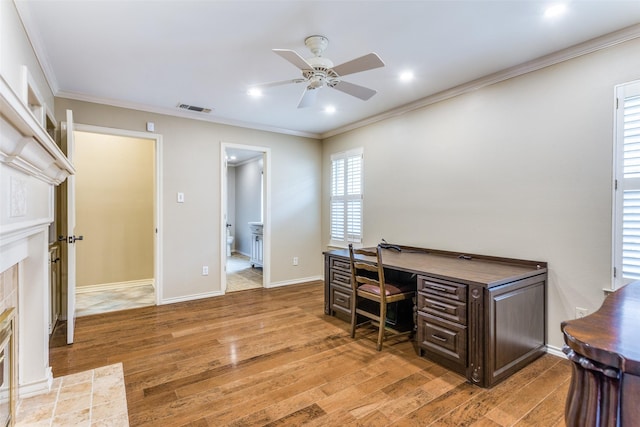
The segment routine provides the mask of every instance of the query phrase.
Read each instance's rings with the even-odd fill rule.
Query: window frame
[[[330,158],[330,180],[329,203],[329,230],[330,246],[339,247],[347,247],[349,243],[359,246],[362,244],[364,232],[363,227],[364,193],[364,151],[362,147],[332,154]],[[349,173],[350,169],[347,165],[349,159],[355,159],[359,158],[359,193],[355,193],[349,194],[348,188],[353,184],[353,180],[349,178]],[[350,225],[353,226],[353,219],[348,219],[350,210],[347,205],[355,200],[359,201],[359,215],[357,227],[359,230],[359,234],[350,233]],[[343,204],[341,223],[343,239],[338,238],[334,233],[336,226],[334,222],[334,205],[337,201]],[[343,161],[344,175],[342,181],[342,194],[335,194],[336,186],[336,172],[334,168],[336,167],[336,161]]]
[[[624,273],[625,247],[624,231],[625,227],[625,191],[632,191],[640,193],[640,172],[636,172],[637,177],[625,177],[625,101],[630,98],[640,99],[640,80],[615,86],[614,133],[613,172],[612,247],[612,273],[611,290],[615,290],[639,278],[625,277]],[[640,260],[640,251],[636,249],[638,253],[636,259]],[[640,226],[635,228],[640,231]],[[636,157],[640,160],[640,154]]]

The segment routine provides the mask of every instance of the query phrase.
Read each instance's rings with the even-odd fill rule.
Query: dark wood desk
[[[417,338],[420,354],[465,376],[473,383],[483,387],[489,387],[504,379],[546,352],[546,298],[547,264],[543,262],[511,259],[419,248],[401,247],[401,251],[383,250],[383,263],[390,276],[415,283],[417,290]],[[346,318],[350,315],[352,295],[348,250],[325,251],[325,313]]]
[[[592,314],[583,318],[562,322],[561,327],[566,345],[563,350],[573,363],[572,379],[565,410],[565,419],[567,426],[637,426],[640,422],[640,406],[638,400],[640,393],[640,282],[634,282],[607,296],[601,308]]]

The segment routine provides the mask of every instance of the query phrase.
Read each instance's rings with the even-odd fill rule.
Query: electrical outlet
[[[588,315],[588,309],[579,307],[576,307],[575,310],[575,319],[584,317]]]
[[[296,266],[297,266],[299,261],[298,257],[293,257],[293,265]]]
[[[209,271],[208,266],[203,266],[202,269],[202,275],[205,276],[209,274]]]

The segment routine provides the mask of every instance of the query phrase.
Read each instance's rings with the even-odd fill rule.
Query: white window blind
[[[619,86],[617,90],[615,162],[614,168],[615,174],[614,235],[614,289],[632,281],[640,280],[640,82]]]
[[[349,243],[362,243],[363,187],[363,153],[362,148],[350,151],[331,155],[332,168],[331,173],[330,223],[331,245],[345,245]]]

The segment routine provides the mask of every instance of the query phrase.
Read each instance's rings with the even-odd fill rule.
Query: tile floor
[[[125,385],[122,367],[120,363],[54,379],[52,388],[49,393],[19,400],[17,406],[16,427],[66,427],[70,426],[103,427],[129,427]]]
[[[84,316],[101,313],[155,305],[155,291],[153,285],[148,284],[121,289],[76,293],[76,317]]]
[[[244,255],[233,252],[232,256],[227,258],[227,292],[231,292],[250,289],[254,289],[263,287],[263,269],[260,267],[251,267],[250,258]]]

